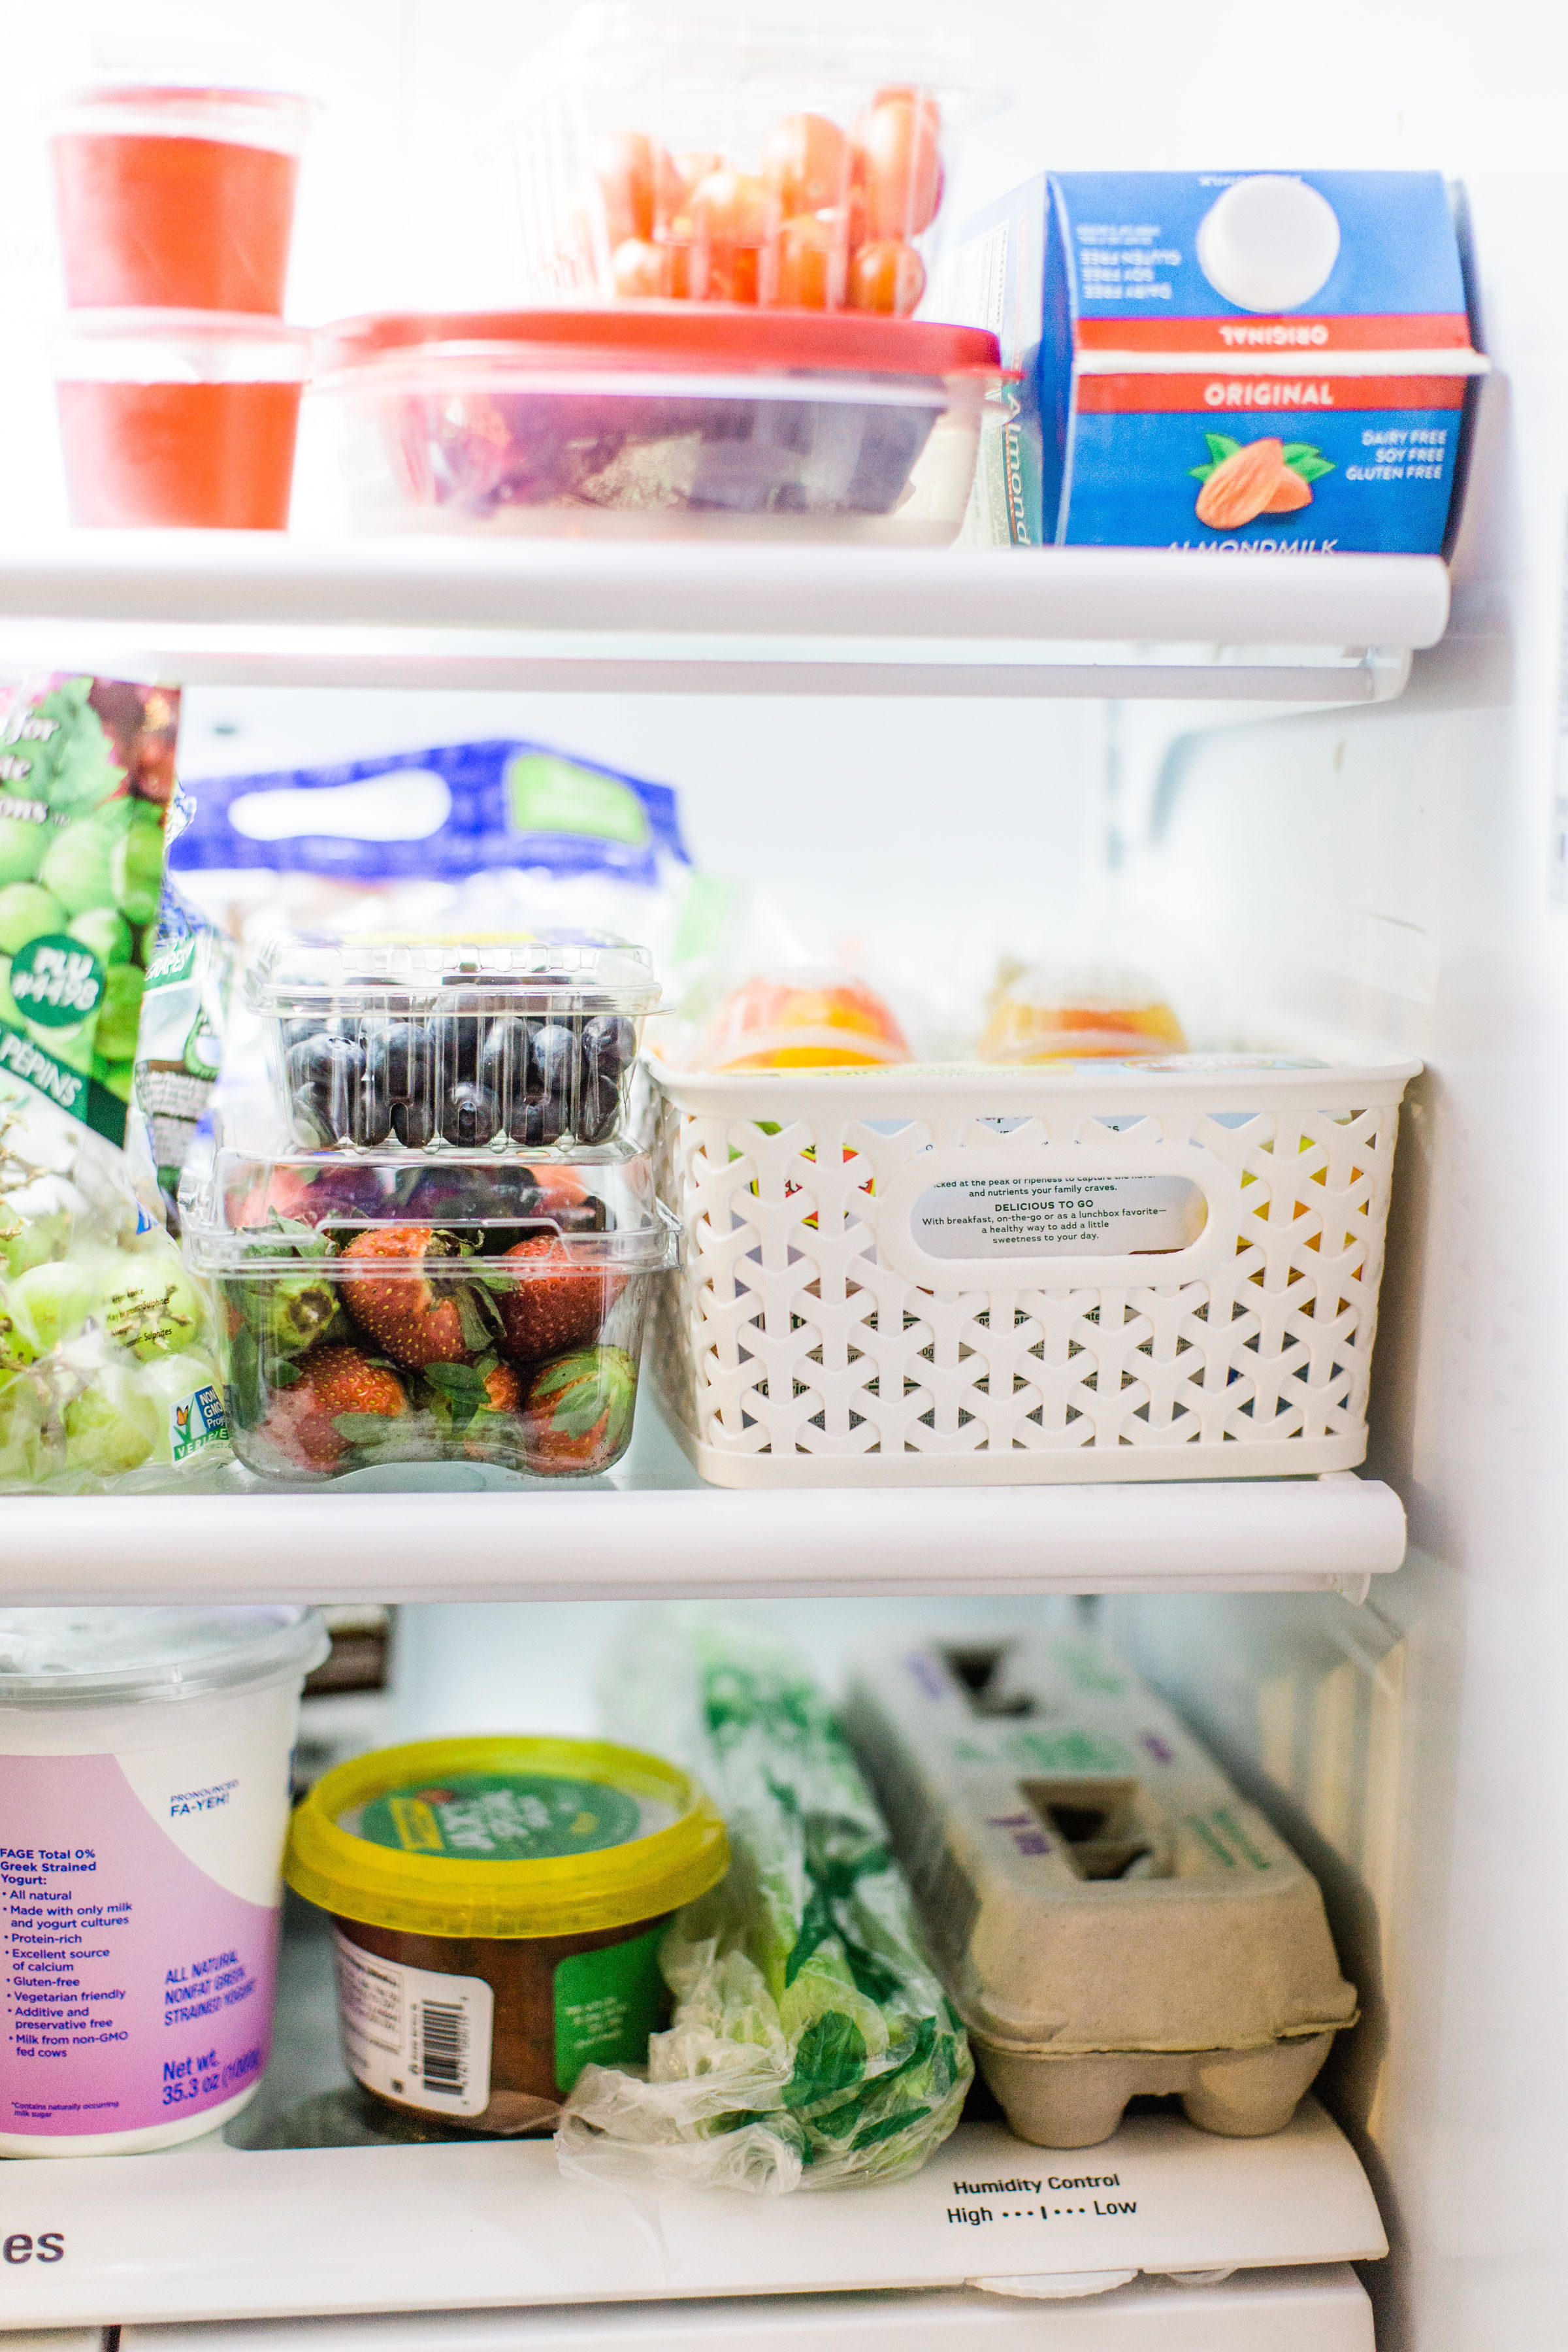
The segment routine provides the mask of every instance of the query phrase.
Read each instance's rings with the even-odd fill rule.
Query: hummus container
[[[1194,2124],[1226,2136],[1257,2137],[1283,2128],[1327,2056],[1334,2032],[1355,2021],[1356,1990],[1342,1978],[1317,1884],[1258,1811],[1245,1802],[1173,1716],[1121,1663],[1085,1635],[1021,1637],[989,1648],[900,1645],[861,1657],[853,1672],[845,1724],[887,1815],[934,1955],[986,2079],[1018,2136],[1050,2147],[1079,2147],[1110,2137],[1132,2095],[1176,2094]]]
[[[0,1888],[7,1927],[0,1964],[0,2156],[109,2155],[158,2150],[209,2132],[240,2111],[258,2086],[269,2053],[291,1755],[304,1677],[326,1657],[329,1639],[315,1612],[288,1607],[0,1610]]]
[[[760,311],[735,305],[648,302],[621,308],[365,316],[321,331],[309,409],[318,488],[337,467],[343,527],[368,530],[856,540],[944,546],[957,535],[967,508],[985,392],[1001,382],[995,337],[983,331],[863,314]]]
[[[284,1871],[290,1886],[332,1915],[342,2049],[350,2071],[371,2095],[404,2115],[483,2134],[513,2135],[553,2127],[561,2102],[586,2064],[641,2064],[668,2007],[657,1954],[669,1915],[715,1885],[729,1866],[724,1826],[707,1797],[678,1768],[640,1751],[594,1740],[519,1737],[437,1740],[386,1749],[341,1766],[320,1781],[295,1813]]]

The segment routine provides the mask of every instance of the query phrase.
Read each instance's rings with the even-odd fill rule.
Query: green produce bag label
[[[119,1145],[124,1141],[144,980],[163,884],[165,813],[174,791],[179,690],[56,673],[0,692],[0,1065],[71,1117]]]
[[[570,1956],[555,1966],[553,1990],[556,2083],[563,2095],[570,2092],[585,2064],[614,2065],[640,2064],[647,2060],[649,2037],[666,2022],[670,2000],[658,1962],[658,1952],[667,1922],[661,1920],[654,1928],[627,1941]]]

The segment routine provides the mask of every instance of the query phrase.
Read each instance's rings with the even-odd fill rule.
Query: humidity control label
[[[1203,1233],[1207,1203],[1200,1187],[1184,1177],[1146,1174],[1090,1176],[1038,1173],[953,1179],[932,1185],[916,1199],[911,1216],[911,1236],[929,1255],[941,1260],[1165,1253],[1186,1248]]]

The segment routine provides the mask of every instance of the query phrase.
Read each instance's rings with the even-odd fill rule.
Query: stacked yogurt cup
[[[299,405],[310,356],[310,336],[281,320],[300,156],[311,108],[293,93],[114,76],[71,90],[56,114],[51,143],[68,316],[57,345],[57,392],[70,518],[75,524],[285,529],[288,520]]]
[[[222,1141],[181,1190],[185,1248],[216,1292],[235,1450],[254,1471],[299,1482],[411,1462],[469,1461],[547,1476],[598,1474],[617,1460],[630,1437],[645,1319],[654,1277],[674,1260],[675,1225],[656,1197],[651,1164],[626,1136],[627,1092],[644,1018],[659,994],[647,950],[603,935],[354,940],[289,933],[268,942],[250,973],[247,994],[266,1032],[279,1139],[262,1153]]]

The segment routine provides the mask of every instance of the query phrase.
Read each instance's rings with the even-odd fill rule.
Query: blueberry
[[[433,1058],[428,1033],[423,1023],[394,1022],[367,1039],[366,1076],[381,1086],[389,1103],[405,1103],[426,1098],[432,1087]]]
[[[283,1021],[282,1034],[286,1055],[293,1048],[317,1035],[325,1034],[325,1024],[319,1021],[308,1017]]]
[[[360,1087],[354,1124],[354,1140],[363,1147],[375,1148],[384,1144],[388,1139],[392,1124],[392,1108],[384,1089],[367,1071]]]
[[[558,1104],[547,1098],[523,1106],[521,1111],[514,1106],[512,1127],[514,1139],[530,1147],[551,1146],[559,1140],[564,1127],[564,1121]]]
[[[562,1126],[565,1124],[570,1111],[569,1097],[576,1054],[576,1040],[573,1030],[558,1023],[544,1023],[531,1029],[528,1074],[528,1097],[531,1104],[547,1102],[555,1104]]]
[[[613,1133],[620,1108],[619,1086],[613,1080],[601,1079],[584,1084],[577,1129],[580,1141],[595,1146],[607,1140]]]
[[[495,1095],[479,1085],[463,1081],[448,1088],[442,1103],[441,1131],[447,1142],[461,1148],[479,1148],[489,1142],[500,1124],[500,1104]]]
[[[423,1150],[430,1143],[435,1132],[435,1123],[431,1108],[426,1100],[395,1102],[391,1107],[392,1129],[398,1140],[409,1149]]]
[[[329,1142],[353,1135],[363,1065],[363,1052],[355,1041],[317,1034],[294,1045],[288,1056],[288,1079],[291,1099],[311,1123],[325,1126]]]
[[[596,1078],[617,1081],[636,1056],[636,1028],[631,1020],[622,1015],[597,1015],[584,1023],[582,1038],[584,1075],[587,1083]]]
[[[484,1023],[484,1041],[479,1048],[479,1084],[505,1101],[509,1095],[521,1098],[529,1076],[529,1024],[511,1015]]]
[[[471,1014],[444,1014],[432,1024],[433,1043],[443,1090],[460,1083],[472,1083],[477,1080],[481,1024],[479,1016]]]

